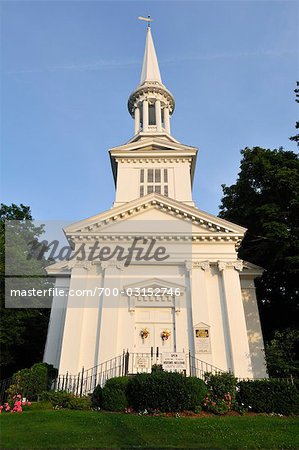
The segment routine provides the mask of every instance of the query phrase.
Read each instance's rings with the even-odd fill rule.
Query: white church
[[[255,292],[254,279],[262,274],[262,269],[238,258],[237,250],[247,229],[200,210],[192,200],[192,186],[198,150],[177,141],[172,135],[170,121],[175,108],[174,98],[162,82],[150,26],[148,26],[141,78],[138,86],[129,97],[128,110],[134,121],[134,135],[129,142],[109,150],[112,170],[116,188],[114,205],[110,209],[66,227],[64,231],[73,252],[81,257],[55,263],[47,268],[48,274],[55,279],[58,295],[54,296],[44,357],[44,361],[55,366],[61,374],[77,374],[84,368],[98,367],[107,361],[112,361],[125,351],[132,355],[130,372],[150,371],[152,363],[160,363],[173,355],[185,359],[187,372],[191,359],[203,367],[231,371],[239,378],[260,378],[267,377],[263,348],[263,340]],[[128,253],[132,245],[137,245],[130,261],[118,257],[122,251]],[[100,250],[95,258],[95,248]]]

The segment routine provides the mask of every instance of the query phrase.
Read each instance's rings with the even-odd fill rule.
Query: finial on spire
[[[142,16],[139,16],[138,19],[141,20],[146,21],[148,23],[147,28],[151,28],[151,22],[154,20],[152,20],[150,15],[149,14],[147,18]]]

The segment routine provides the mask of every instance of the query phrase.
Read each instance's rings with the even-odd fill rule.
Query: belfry
[[[261,378],[267,376],[263,350],[263,341],[253,279],[262,274],[262,268],[238,259],[237,250],[246,229],[203,211],[196,206],[192,197],[192,187],[198,149],[178,142],[172,135],[171,120],[175,107],[174,95],[163,85],[150,26],[148,26],[140,83],[128,98],[128,110],[134,121],[134,135],[126,144],[109,149],[112,171],[116,187],[115,200],[111,209],[68,226],[64,230],[69,243],[74,252],[84,246],[86,257],[84,261],[75,259],[58,262],[48,267],[48,274],[56,279],[56,285],[65,295],[54,297],[44,357],[44,361],[54,365],[60,373],[76,375],[84,368],[92,370],[95,386],[101,376],[108,378],[115,375],[121,355],[127,355],[126,373],[150,371],[152,364],[160,364],[174,356],[185,362],[180,368],[193,375],[202,376],[204,371],[231,371],[239,378]],[[103,376],[103,366],[109,368]]]

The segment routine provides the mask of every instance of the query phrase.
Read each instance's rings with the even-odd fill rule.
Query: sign
[[[210,338],[210,332],[209,327],[197,327],[194,329],[195,347],[195,352],[198,353],[210,353],[211,351]]]
[[[135,367],[138,369],[147,369],[149,366],[149,357],[147,356],[136,356],[135,361]]]
[[[169,371],[182,370],[186,370],[186,353],[163,353],[162,358],[162,366],[164,370]]]

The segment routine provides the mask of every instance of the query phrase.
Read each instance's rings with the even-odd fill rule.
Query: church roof
[[[106,211],[68,226],[64,230],[67,236],[80,235],[87,235],[101,233],[100,229],[105,227],[110,223],[114,223],[119,220],[124,220],[130,216],[141,213],[149,208],[156,208],[160,209],[166,213],[173,215],[181,219],[190,221],[200,228],[204,228],[209,234],[226,236],[233,235],[237,238],[243,237],[247,229],[201,210],[196,207],[188,205],[168,197],[156,193],[152,193],[126,203],[117,207],[114,207]]]
[[[154,45],[151,33],[151,29],[149,26],[147,29],[147,34],[145,48],[143,63],[142,71],[141,75],[140,84],[149,81],[156,81],[162,83],[158,62]]]

